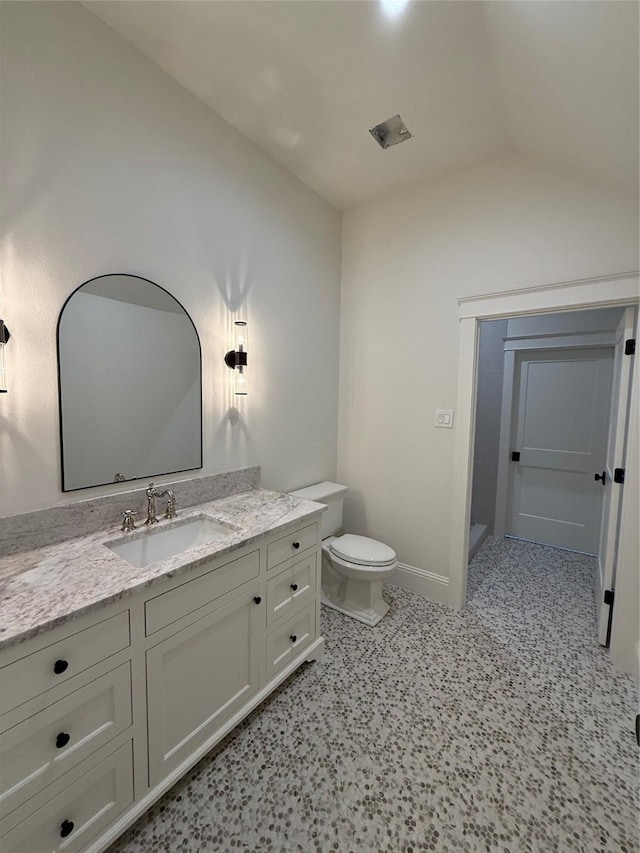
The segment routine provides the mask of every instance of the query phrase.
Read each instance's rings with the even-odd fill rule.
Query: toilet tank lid
[[[341,496],[348,490],[348,486],[326,481],[321,483],[312,485],[289,493],[290,495],[308,500],[316,501],[321,503],[330,498],[335,498]]]

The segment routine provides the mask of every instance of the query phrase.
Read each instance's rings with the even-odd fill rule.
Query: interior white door
[[[522,351],[516,357],[514,384],[514,409],[512,450],[517,454],[511,465],[509,509],[506,534],[511,536],[592,554],[597,554],[604,492],[601,482],[595,480],[594,475],[604,470],[613,359],[613,347]]]
[[[595,591],[598,614],[598,641],[603,645],[609,645],[613,604],[612,593],[615,587],[616,551],[623,488],[623,484],[614,482],[615,470],[624,468],[626,430],[630,388],[632,357],[625,354],[626,341],[634,338],[635,308],[627,308],[617,329],[614,351],[612,390],[606,453],[604,501],[598,558],[598,572]]]

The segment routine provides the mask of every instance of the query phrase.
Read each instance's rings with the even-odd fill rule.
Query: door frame
[[[535,314],[617,306],[624,307],[637,305],[640,301],[639,286],[639,270],[602,277],[560,282],[527,288],[462,297],[458,299],[460,328],[457,403],[451,511],[449,574],[450,605],[461,610],[466,603],[468,553],[476,403],[479,320],[500,319]],[[626,547],[623,537],[635,535],[627,528],[621,528],[621,549]],[[635,363],[633,383],[637,384],[639,371]]]
[[[513,340],[505,339],[503,386],[498,457],[497,485],[494,530],[494,538],[502,538],[506,535],[508,502],[510,491],[510,451],[512,442],[514,421],[513,412],[513,397],[516,356],[523,351],[542,351],[550,349],[581,349],[613,347],[615,342],[615,332],[591,334],[577,333],[563,336],[555,339],[545,335],[525,340]]]

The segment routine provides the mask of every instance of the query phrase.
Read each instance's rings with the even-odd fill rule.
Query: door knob
[[[605,485],[606,473],[604,470],[601,475],[597,474],[597,472],[594,476],[595,481],[601,480],[603,485]]]

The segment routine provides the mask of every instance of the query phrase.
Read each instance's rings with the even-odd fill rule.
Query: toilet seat
[[[346,534],[333,540],[329,545],[329,549],[335,556],[352,564],[373,567],[380,567],[392,565],[396,560],[396,554],[390,547],[376,540],[353,534]]]

